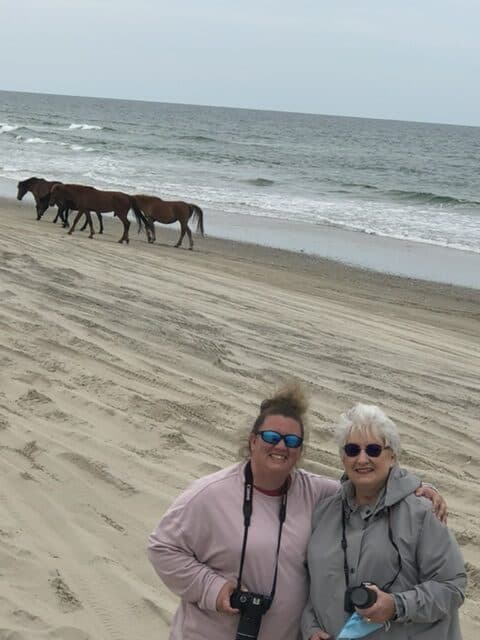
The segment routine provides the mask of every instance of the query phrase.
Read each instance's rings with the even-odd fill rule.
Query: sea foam
[[[79,124],[75,123],[71,123],[69,127],[67,128],[70,130],[76,129],[85,130],[101,130],[103,127],[96,125],[91,125],[83,123],[79,123]]]
[[[48,142],[47,140],[37,137],[31,137],[33,138],[29,138],[25,139],[25,143],[30,144],[47,144]]]
[[[10,125],[7,123],[0,123],[0,133],[6,133],[12,131],[13,131],[19,128],[18,125]]]

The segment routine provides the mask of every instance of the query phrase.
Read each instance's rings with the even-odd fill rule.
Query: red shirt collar
[[[284,491],[289,489],[291,484],[291,477],[289,476],[285,482],[280,488],[271,490],[264,489],[255,485],[254,484],[254,488],[261,493],[268,496],[279,496],[283,495]]]

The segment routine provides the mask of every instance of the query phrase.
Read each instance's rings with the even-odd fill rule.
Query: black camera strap
[[[244,489],[243,512],[244,518],[244,532],[240,564],[239,574],[237,582],[237,589],[241,590],[241,583],[247,543],[248,534],[253,508],[253,475],[250,461],[248,461],[245,467],[244,474],[245,478]],[[286,519],[287,497],[289,483],[287,479],[282,488],[281,500],[279,514],[279,525],[275,564],[275,569],[270,599],[273,600],[276,588],[276,584],[278,571],[278,563],[281,539],[283,525]]]
[[[348,546],[346,536],[346,517],[345,513],[347,506],[342,502],[342,537],[341,544],[343,552],[344,558],[344,571],[346,587],[348,590],[349,586],[349,569],[347,557],[347,548]]]
[[[396,543],[393,537],[391,522],[391,508],[387,506],[388,518],[388,533],[390,541],[395,550],[397,554],[398,564],[398,569],[395,575],[391,581],[385,584],[382,590],[388,592],[388,591],[396,580],[400,573],[402,569],[402,560],[400,552]]]
[[[401,572],[402,566],[402,561],[400,552],[396,543],[393,537],[391,522],[391,508],[387,506],[388,530],[388,534],[390,542],[397,553],[398,565],[398,569],[392,580],[391,580],[381,587],[382,591],[388,591],[394,583]],[[347,556],[347,548],[348,546],[346,536],[346,516],[345,512],[348,507],[344,502],[342,505],[342,537],[341,544],[344,556],[344,569],[345,579],[347,590],[349,587],[349,568]]]

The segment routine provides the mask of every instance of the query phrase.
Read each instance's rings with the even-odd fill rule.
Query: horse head
[[[19,181],[17,185],[17,200],[19,200],[20,201],[29,190],[32,184],[32,181],[36,180],[36,178],[30,178],[28,179],[23,181]]]

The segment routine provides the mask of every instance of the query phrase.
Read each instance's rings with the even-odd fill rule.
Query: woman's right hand
[[[322,630],[320,630],[315,632],[315,633],[311,635],[309,640],[331,640],[331,636],[326,632]]]
[[[230,598],[232,594],[236,588],[236,582],[227,581],[223,586],[218,594],[216,601],[216,611],[226,613],[233,615],[240,613],[238,609],[233,609],[230,604]]]

